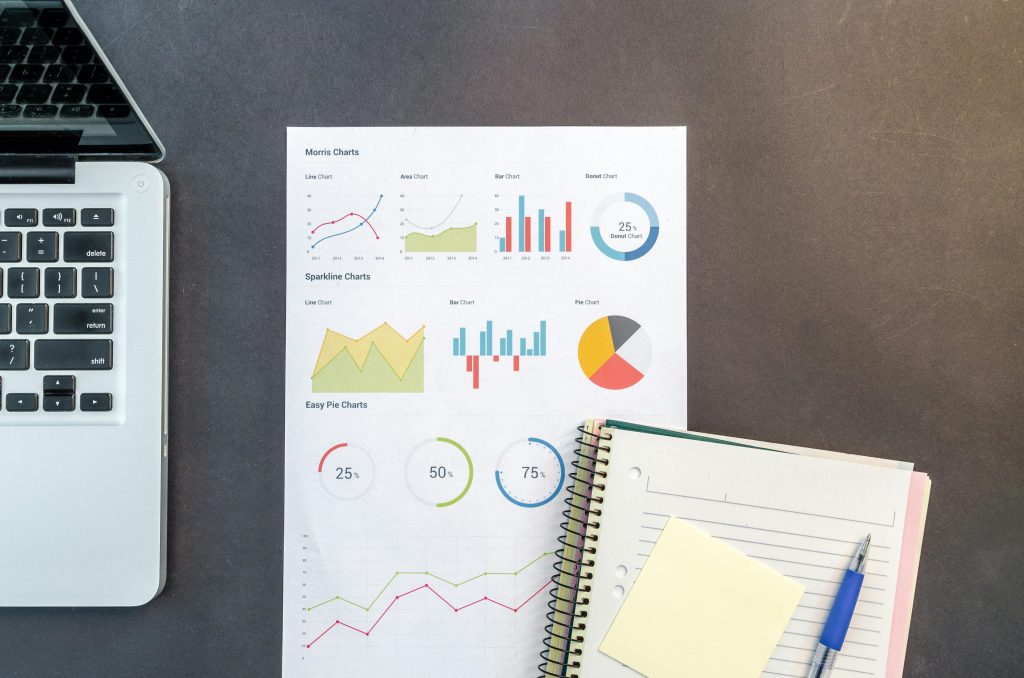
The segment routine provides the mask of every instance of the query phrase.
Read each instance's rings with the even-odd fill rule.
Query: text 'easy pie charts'
[[[627,317],[614,315],[600,318],[589,326],[583,333],[579,341],[578,356],[580,367],[589,380],[598,386],[611,390],[619,390],[631,387],[644,378],[651,361],[652,349],[649,337],[640,324]]]

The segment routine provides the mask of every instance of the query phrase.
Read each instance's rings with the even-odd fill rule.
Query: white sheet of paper
[[[580,421],[596,412],[686,424],[685,128],[447,128],[295,128],[288,132],[287,319],[283,673],[288,676],[535,676],[544,634],[546,605],[562,510],[561,493]],[[613,332],[601,332],[600,319],[615,316]]]

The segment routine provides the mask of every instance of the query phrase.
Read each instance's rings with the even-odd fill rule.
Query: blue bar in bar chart
[[[521,195],[518,198],[518,224],[519,240],[518,251],[522,252],[525,251],[525,196]]]

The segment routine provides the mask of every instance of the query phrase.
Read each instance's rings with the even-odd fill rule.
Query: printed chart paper
[[[536,676],[566,482],[579,423],[596,414],[686,426],[685,128],[673,128],[295,128],[288,132],[286,441],[283,666],[285,676]]]

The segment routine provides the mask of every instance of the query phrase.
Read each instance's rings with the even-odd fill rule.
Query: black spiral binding
[[[599,466],[607,466],[608,460],[599,458],[598,453],[610,449],[602,443],[612,438],[599,430],[589,432],[585,426],[578,426],[580,436],[574,441],[579,445],[571,465],[576,469],[569,474],[571,482],[567,484],[568,495],[564,500],[568,508],[563,511],[562,534],[559,538],[560,547],[551,580],[554,586],[549,592],[545,647],[540,654],[543,661],[539,666],[540,678],[579,678],[581,649],[570,650],[571,645],[581,643],[586,629],[587,609],[591,587],[587,581],[593,577],[592,572],[581,578],[581,567],[593,567],[597,537],[594,532],[600,527],[601,508],[593,504],[603,504],[602,496],[594,496],[594,489],[603,490],[605,485],[599,481],[608,475]]]

